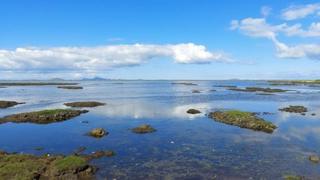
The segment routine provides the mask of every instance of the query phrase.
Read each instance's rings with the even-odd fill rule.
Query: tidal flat
[[[293,83],[283,82],[277,84],[276,89],[267,81],[138,81],[80,81],[47,83],[39,81],[28,85],[23,82],[0,82],[0,86],[7,86],[0,89],[0,101],[17,102],[5,108],[0,108],[0,120],[7,123],[0,123],[0,150],[4,152],[0,154],[0,164],[7,164],[0,167],[0,173],[4,173],[10,179],[14,173],[17,177],[42,177],[61,176],[56,171],[61,165],[70,172],[77,172],[74,177],[88,176],[92,179],[284,179],[294,178],[315,180],[320,178],[320,87],[305,82]],[[32,169],[35,173],[25,175],[14,171],[6,174],[9,159],[21,159],[18,163],[14,162],[12,166],[20,167],[29,166],[28,163],[32,163]],[[232,123],[223,120],[226,116],[219,120],[215,118],[225,114],[209,117],[210,112],[232,112]],[[61,85],[76,85],[84,89],[74,91],[56,88]],[[261,121],[263,129],[266,123],[272,130],[265,132],[259,130]],[[50,119],[59,119],[51,123],[38,123],[34,120],[35,116],[45,122],[51,122]],[[51,167],[46,170],[33,162],[45,163]],[[249,116],[251,126],[241,124]],[[87,134],[94,131],[100,135],[95,138]],[[24,121],[15,122],[11,117],[18,117]],[[273,96],[256,92],[261,92],[270,92]],[[135,133],[142,128],[146,133]],[[192,93],[196,88],[201,93]],[[241,91],[228,90],[232,87]],[[259,121],[258,126],[250,127]]]

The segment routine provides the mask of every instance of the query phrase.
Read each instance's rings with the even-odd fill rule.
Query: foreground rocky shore
[[[100,151],[93,153],[89,155],[78,155],[76,154],[67,156],[59,155],[52,155],[46,154],[41,156],[37,156],[26,154],[22,154],[8,153],[1,151],[0,154],[0,179],[27,180],[54,179],[66,180],[91,179],[95,179],[94,175],[97,170],[97,167],[90,165],[89,162],[93,159],[104,157],[110,157],[116,154],[112,151]]]

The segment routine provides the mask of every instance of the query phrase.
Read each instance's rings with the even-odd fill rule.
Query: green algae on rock
[[[84,101],[82,102],[78,102],[64,103],[65,106],[74,107],[92,107],[103,106],[106,104],[104,103],[93,101]]]
[[[17,179],[22,180],[45,179],[94,179],[94,175],[96,168],[90,165],[85,157],[70,155],[72,156],[36,156],[24,154],[10,154],[2,152],[0,155],[0,177],[4,179]]]
[[[209,113],[209,117],[213,119],[218,122],[221,122],[226,124],[233,125],[243,128],[251,129],[257,131],[262,131],[268,133],[272,133],[277,127],[273,124],[272,123],[258,117],[253,113],[249,112],[245,112],[236,110],[230,110],[228,111],[218,111]]]
[[[196,109],[190,109],[186,111],[188,114],[198,114],[202,112]]]
[[[58,86],[57,88],[61,89],[65,89],[74,90],[83,89],[83,87],[79,86]]]
[[[104,136],[109,134],[107,131],[102,128],[97,128],[92,130],[87,134],[89,135],[96,138],[102,138]]]
[[[42,124],[46,124],[63,121],[67,120],[88,112],[87,110],[82,110],[62,109],[53,109],[49,110],[46,110],[31,112],[22,113],[10,115],[4,117],[0,119],[0,124],[3,123],[11,122],[16,123],[27,123],[27,122],[31,123]]]
[[[303,113],[308,112],[308,109],[306,107],[302,106],[294,106],[290,105],[289,107],[281,108],[278,110],[280,111],[294,113]]]
[[[306,179],[302,176],[292,175],[287,175],[282,178],[285,180],[304,180]]]
[[[314,163],[319,163],[320,161],[320,157],[317,155],[310,155],[309,158],[310,161]]]
[[[14,101],[0,101],[0,109],[3,109],[15,106],[21,104],[25,104],[23,102],[21,103]]]
[[[141,125],[137,127],[132,129],[132,132],[139,134],[151,133],[156,131],[156,129],[151,126],[147,124],[142,124],[144,125]]]

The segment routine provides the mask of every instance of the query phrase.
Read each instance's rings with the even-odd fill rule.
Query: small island
[[[278,127],[273,124],[272,123],[258,117],[253,113],[240,111],[236,110],[231,110],[227,111],[218,111],[212,112],[209,114],[209,118],[211,118],[216,121],[231,125],[237,126],[243,128],[251,129],[256,131],[260,131],[268,133],[271,133]]]
[[[0,124],[3,123],[11,122],[16,123],[25,123],[29,122],[30,123],[43,124],[47,124],[51,123],[64,121],[75,117],[88,112],[87,110],[82,110],[62,109],[53,109],[49,110],[46,110],[31,112],[15,114],[6,116],[0,119]]]

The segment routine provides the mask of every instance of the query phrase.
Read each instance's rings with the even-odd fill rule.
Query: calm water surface
[[[0,125],[0,149],[11,152],[38,154],[50,153],[55,154],[70,154],[83,145],[88,148],[84,153],[89,153],[99,150],[113,150],[118,154],[111,158],[103,158],[95,160],[91,163],[100,168],[97,174],[97,179],[215,179],[281,179],[285,175],[301,175],[311,179],[320,179],[320,164],[312,164],[307,157],[312,154],[320,154],[320,87],[294,86],[282,86],[277,88],[293,90],[285,93],[280,93],[273,95],[261,95],[254,93],[230,91],[223,87],[215,87],[219,85],[236,85],[240,87],[254,86],[268,87],[268,83],[263,81],[189,81],[199,85],[191,86],[171,84],[175,81],[81,81],[79,85],[84,86],[84,90],[71,90],[59,89],[54,86],[9,87],[0,89],[0,99],[27,102],[12,108],[0,110],[0,117],[10,114],[38,110],[56,108],[67,108],[62,104],[66,102],[93,100],[108,103],[105,107],[87,108],[90,112],[64,122],[45,125],[8,123]],[[279,127],[273,134],[268,134],[240,128],[216,122],[206,117],[207,112],[223,109],[235,109],[254,112],[270,112],[274,114],[259,116],[272,122]],[[306,116],[281,112],[277,110],[288,105],[305,105],[309,110]],[[150,124],[157,129],[156,133],[140,135],[132,133],[129,129],[144,123]],[[105,128],[111,134],[101,139],[95,139],[85,135],[90,129],[99,127]],[[190,108],[196,108],[203,112],[199,115],[190,115],[185,112]],[[202,91],[198,94],[190,92],[194,89]],[[43,147],[42,152],[34,149],[38,147]],[[85,119],[89,124],[81,123]],[[316,116],[310,115],[316,112]]]

